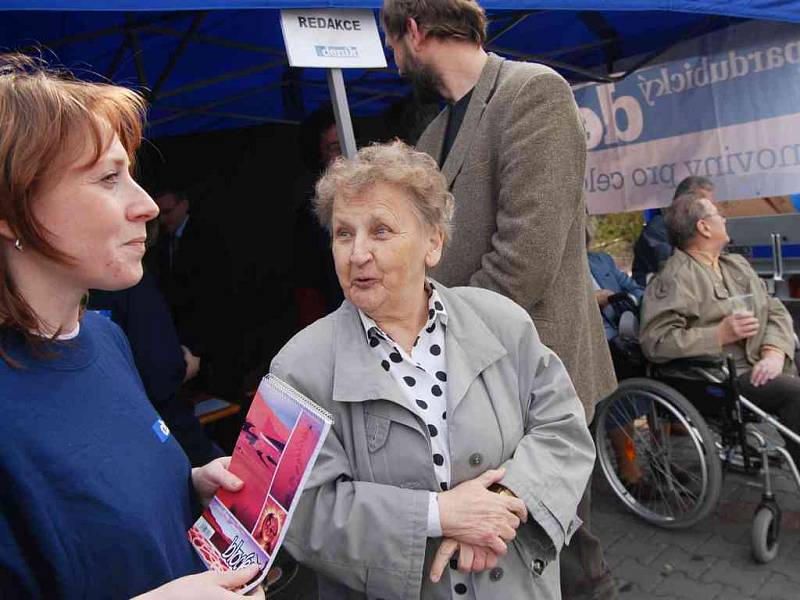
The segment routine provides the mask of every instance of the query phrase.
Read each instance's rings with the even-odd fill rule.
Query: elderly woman
[[[711,200],[700,193],[690,192],[677,197],[665,215],[665,222],[675,251],[646,289],[641,316],[640,343],[645,356],[653,362],[660,363],[684,357],[728,354],[734,357],[741,394],[765,410],[778,414],[785,425],[800,432],[800,382],[794,362],[795,346],[791,315],[778,299],[769,296],[764,282],[741,255],[723,253],[729,241],[725,218]],[[743,295],[752,295],[751,310],[736,310],[731,298]],[[800,446],[790,441],[786,446],[800,465]]]
[[[292,555],[318,572],[321,599],[559,598],[558,553],[580,523],[575,512],[593,465],[594,450],[579,401],[561,361],[541,343],[526,311],[507,299],[490,291],[472,288],[447,289],[426,277],[426,271],[438,264],[448,237],[454,201],[433,159],[398,142],[362,149],[354,160],[337,159],[317,185],[316,212],[330,232],[336,271],[346,299],[337,311],[300,332],[273,360],[272,371],[333,412],[336,419],[300,502],[285,542]]]
[[[128,598],[144,592],[147,599],[193,598],[218,599],[241,597],[231,592],[255,574],[251,570],[227,574],[207,573],[188,543],[186,531],[194,520],[193,501],[208,502],[220,485],[235,492],[243,484],[227,471],[224,458],[192,471],[185,455],[147,399],[124,335],[111,321],[80,309],[87,289],[120,290],[136,284],[142,276],[146,222],[158,215],[155,204],[130,176],[131,161],[141,139],[143,98],[125,88],[81,82],[47,70],[43,65],[22,55],[0,55],[0,415],[0,595],[4,598]]]

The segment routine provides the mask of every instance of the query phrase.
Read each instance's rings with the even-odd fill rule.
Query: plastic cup
[[[731,308],[731,314],[738,315],[754,315],[754,302],[752,294],[745,294],[743,295],[730,296],[729,301]]]

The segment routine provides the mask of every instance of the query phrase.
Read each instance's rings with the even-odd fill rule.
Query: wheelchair
[[[772,466],[787,464],[800,491],[800,472],[776,432],[800,444],[800,436],[748,400],[739,393],[733,358],[694,357],[657,365],[645,361],[634,338],[628,335],[628,359],[639,366],[639,375],[621,380],[616,391],[599,404],[595,417],[595,439],[599,464],[613,492],[631,512],[650,524],[667,529],[687,529],[707,517],[715,508],[721,492],[724,468],[763,476],[763,495],[752,520],[751,533],[752,554],[756,562],[766,564],[778,555],[781,512],[772,488]],[[622,453],[628,461],[634,461],[643,476],[633,484],[624,479],[620,466]]]

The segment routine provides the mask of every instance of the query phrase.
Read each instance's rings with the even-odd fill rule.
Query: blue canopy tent
[[[151,104],[149,138],[277,122],[297,122],[329,98],[324,70],[291,68],[287,65],[277,9],[304,7],[343,7],[380,8],[380,0],[127,0],[110,3],[97,0],[5,0],[0,9],[0,48],[11,49],[39,47],[85,77],[100,77],[147,90]],[[613,0],[482,0],[491,18],[488,49],[509,57],[548,63],[572,81],[608,81],[624,66],[628,70],[652,60],[679,41],[749,18],[800,22],[800,0]],[[346,78],[351,111],[358,116],[376,115],[410,92],[391,67],[385,70],[347,70]]]

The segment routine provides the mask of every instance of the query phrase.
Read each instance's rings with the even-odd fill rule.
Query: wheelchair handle
[[[783,281],[784,267],[782,252],[782,235],[777,233],[772,233],[771,236],[773,267],[773,281]]]

